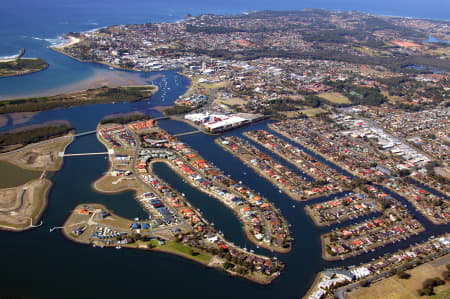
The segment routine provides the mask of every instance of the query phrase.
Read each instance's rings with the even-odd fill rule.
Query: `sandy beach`
[[[67,41],[67,37],[68,38],[68,42],[60,45],[55,46],[51,46],[48,48],[58,49],[62,49],[66,47],[69,47],[76,44],[80,42],[82,40],[79,38],[77,38],[73,36],[67,36],[65,37]]]

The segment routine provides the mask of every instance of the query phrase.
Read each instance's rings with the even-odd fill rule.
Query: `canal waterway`
[[[340,225],[318,228],[304,212],[304,203],[295,202],[251,169],[213,142],[216,137],[200,134],[180,137],[186,143],[233,178],[258,191],[276,205],[291,225],[295,248],[289,254],[276,254],[266,250],[256,248],[247,240],[236,216],[218,201],[195,189],[180,178],[169,168],[162,164],[155,164],[155,171],[163,179],[188,198],[231,242],[270,256],[276,256],[286,262],[287,266],[280,277],[270,286],[260,286],[245,280],[228,276],[220,271],[212,270],[175,256],[138,250],[95,248],[74,243],[64,238],[59,231],[49,232],[50,227],[61,226],[77,204],[87,202],[102,203],[119,215],[130,218],[138,217],[143,218],[147,216],[134,198],[132,190],[114,195],[99,194],[92,189],[92,184],[110,167],[103,156],[75,157],[65,158],[63,169],[51,178],[54,183],[49,199],[49,205],[43,217],[44,226],[22,233],[0,232],[2,240],[1,255],[9,257],[2,261],[3,269],[7,269],[8,275],[4,275],[0,283],[2,293],[10,295],[35,295],[49,297],[72,290],[67,297],[94,296],[124,297],[137,296],[149,292],[159,298],[211,298],[212,294],[217,298],[241,297],[276,298],[297,298],[306,292],[316,273],[326,267],[359,264],[385,253],[406,247],[415,242],[421,241],[432,235],[448,231],[448,226],[434,226],[412,208],[406,200],[402,200],[427,228],[426,232],[405,241],[386,246],[368,254],[337,262],[326,262],[321,259],[320,235]],[[4,130],[51,120],[67,119],[80,132],[92,130],[105,115],[134,111],[141,111],[153,115],[161,115],[153,107],[169,104],[187,89],[189,81],[175,72],[161,72],[163,76],[153,81],[162,89],[151,99],[136,103],[102,104],[41,112],[32,117],[29,122],[19,125],[8,124]],[[105,150],[103,145],[97,141],[95,135],[88,135],[75,140],[67,149],[67,153],[97,152]],[[182,122],[166,120],[160,122],[161,127],[172,133],[192,131],[192,127]],[[243,132],[255,129],[269,130],[266,121],[225,133],[242,137]],[[316,199],[307,203],[321,202],[334,197],[330,196]],[[145,74],[150,78],[156,74]],[[285,164],[287,163],[271,154]]]

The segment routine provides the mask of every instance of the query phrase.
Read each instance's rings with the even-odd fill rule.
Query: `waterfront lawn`
[[[310,108],[312,109],[308,109],[300,110],[299,112],[304,114],[309,117],[313,117],[317,115],[318,114],[325,113],[326,111],[320,108]]]
[[[196,260],[197,261],[203,264],[208,264],[210,261],[212,257],[211,255],[205,253],[201,253],[196,250],[192,249],[191,247],[185,246],[177,242],[173,241],[165,241],[167,242],[163,245],[158,245],[158,249],[159,248],[163,251],[171,252],[177,254],[188,257],[190,259]],[[198,254],[193,255],[191,254],[192,250],[196,252]]]

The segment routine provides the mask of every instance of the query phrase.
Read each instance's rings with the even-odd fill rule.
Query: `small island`
[[[22,58],[26,50],[22,49],[18,55],[14,57],[7,59],[0,59],[0,77],[8,77],[13,76],[24,75],[44,70],[49,66],[47,62],[39,58]]]

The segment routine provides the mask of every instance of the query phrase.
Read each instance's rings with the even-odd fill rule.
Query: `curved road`
[[[136,172],[135,167],[137,158],[140,148],[140,139],[132,131],[131,135],[135,138],[136,142],[136,148],[132,164],[132,172],[139,182],[145,185],[148,190],[155,194],[157,194],[157,192],[142,179]],[[159,197],[160,199],[165,205],[173,214],[177,216],[177,217],[181,222],[184,225],[189,229],[187,230],[191,230],[191,227],[177,211],[171,206],[168,204],[166,202],[162,197]]]

